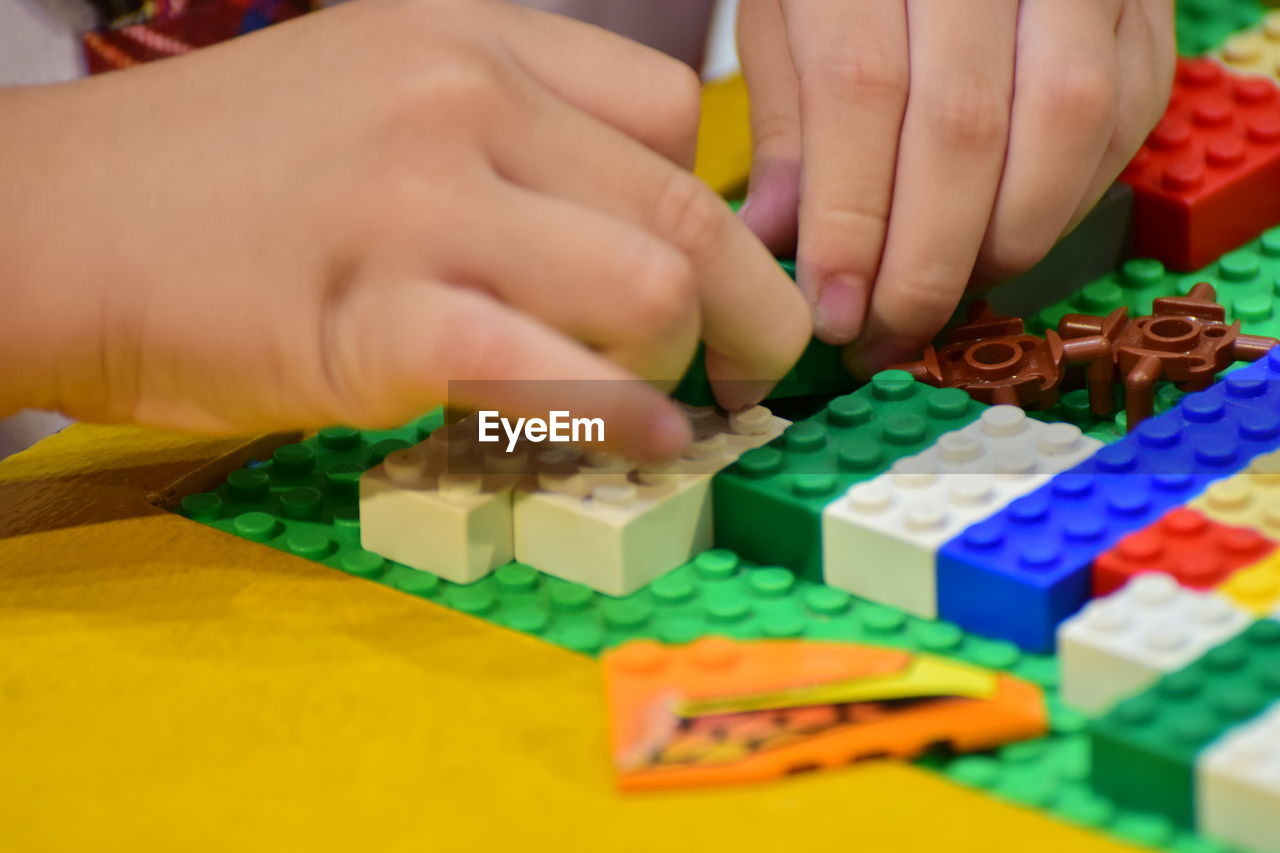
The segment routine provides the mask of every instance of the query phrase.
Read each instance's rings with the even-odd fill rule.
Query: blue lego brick
[[[971,631],[1011,641],[1030,651],[1052,651],[1057,624],[1083,606],[1089,595],[1089,571],[1093,560],[1126,534],[1151,523],[1169,509],[1187,503],[1213,482],[1241,470],[1252,458],[1280,447],[1280,350],[1273,350],[1265,359],[1234,372],[1209,389],[1188,395],[1170,411],[1144,422],[1129,435],[979,524],[972,526],[943,546],[938,557],[938,616]]]

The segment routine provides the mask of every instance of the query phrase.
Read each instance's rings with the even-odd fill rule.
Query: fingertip
[[[813,323],[815,336],[827,344],[842,345],[852,342],[862,329],[867,306],[867,281],[861,277],[849,274],[838,274],[827,278],[821,285],[814,310]]]
[[[641,435],[642,442],[636,453],[636,461],[644,463],[666,462],[679,457],[693,440],[692,428],[688,420],[675,405],[665,400],[661,405],[655,406]]]

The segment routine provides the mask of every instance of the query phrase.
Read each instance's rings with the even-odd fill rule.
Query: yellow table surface
[[[926,770],[885,761],[755,787],[623,796],[612,789],[598,665],[592,660],[409,596],[200,525],[155,506],[175,495],[207,488],[251,455],[270,453],[266,443],[181,437],[129,428],[77,425],[0,464],[0,821],[2,850],[526,850],[676,851],[831,850],[837,845],[872,851],[1102,851],[1123,849],[1095,835],[953,785]]]
[[[0,850],[266,850],[757,851],[1094,851],[1130,849],[1028,810],[1004,804],[910,765],[882,762],[755,787],[623,796],[612,788],[599,671],[594,661],[389,589],[199,525],[159,508],[177,496],[210,488],[251,455],[265,456],[280,438],[221,440],[182,437],[130,428],[77,425],[0,464],[0,826]],[[749,162],[744,91],[737,80],[709,88],[699,172],[722,193],[742,185]]]

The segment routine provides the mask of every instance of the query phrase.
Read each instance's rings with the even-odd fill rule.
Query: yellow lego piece
[[[1217,53],[1218,58],[1229,67],[1239,72],[1264,74],[1280,81],[1280,11],[1272,11],[1267,13],[1259,27],[1230,38]]]
[[[1227,596],[1244,609],[1258,616],[1270,615],[1280,607],[1280,551],[1255,564],[1240,570],[1218,587],[1218,591]]]
[[[1280,450],[1257,457],[1242,473],[1212,484],[1202,496],[1191,502],[1190,506],[1217,522],[1231,525],[1251,527],[1273,540],[1280,541]]]
[[[983,699],[993,698],[998,688],[998,678],[995,672],[952,660],[923,655],[915,658],[901,672],[811,686],[737,696],[684,702],[677,707],[678,714],[685,717],[843,703],[940,696],[950,696]]]
[[[702,109],[698,140],[695,173],[718,193],[727,198],[738,196],[745,190],[752,157],[752,144],[749,123],[747,88],[741,75],[735,75],[706,85],[703,90]]]

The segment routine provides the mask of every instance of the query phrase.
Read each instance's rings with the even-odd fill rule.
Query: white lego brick
[[[1197,828],[1203,834],[1263,853],[1280,853],[1280,703],[1274,703],[1263,714],[1232,729],[1209,746],[1197,759],[1196,794]]]
[[[1124,696],[1144,690],[1161,675],[1182,668],[1244,629],[1252,618],[1222,595],[1184,588],[1165,573],[1141,574],[1109,596],[1095,600],[1059,627],[1058,636],[1062,697],[1069,705],[1094,714],[1103,713]]]
[[[453,582],[471,583],[513,559],[512,494],[520,469],[528,464],[522,452],[507,454],[492,448],[481,448],[475,439],[475,422],[470,420],[437,429],[427,440],[411,448],[390,453],[382,463],[366,472],[360,480],[361,545],[367,550]]]
[[[824,581],[829,585],[928,618],[936,618],[936,556],[942,544],[971,525],[989,517],[1015,499],[1044,484],[1052,475],[1084,460],[1103,445],[1069,424],[1046,424],[1028,417],[1017,406],[990,407],[974,424],[940,436],[934,444],[917,455],[899,460],[885,473],[869,481],[852,486],[845,495],[825,508],[823,516]]]
[[[583,584],[608,595],[626,595],[684,563],[712,545],[711,476],[747,450],[762,445],[781,434],[790,423],[759,407],[726,420],[712,409],[690,409],[696,440],[682,460],[660,468],[640,468],[616,458],[557,449],[542,455],[536,483],[522,485],[514,495],[515,559],[555,576]]]

